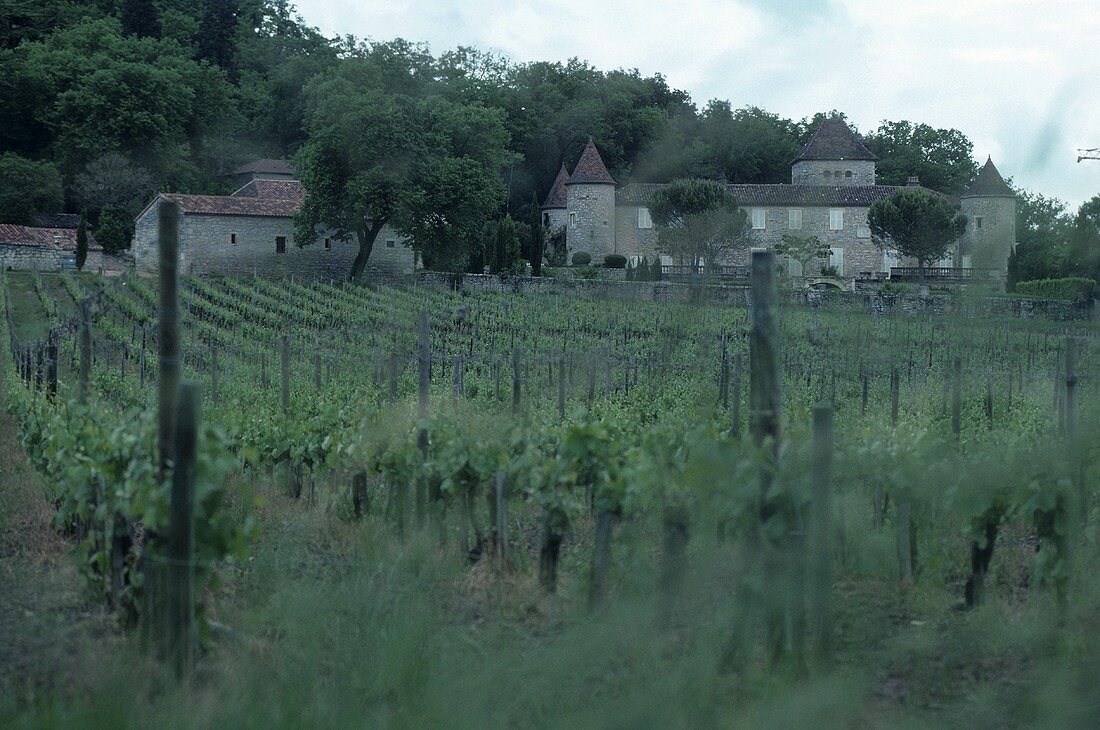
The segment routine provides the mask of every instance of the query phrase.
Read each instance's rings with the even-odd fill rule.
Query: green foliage
[[[627,259],[623,254],[609,254],[604,257],[604,267],[611,269],[622,269],[626,267]]]
[[[589,265],[592,260],[591,254],[586,251],[578,251],[573,254],[572,259],[572,264],[575,266],[582,266]]]
[[[1015,292],[1019,294],[1052,299],[1075,300],[1081,297],[1088,299],[1095,298],[1097,284],[1096,280],[1076,277],[1069,277],[1058,279],[1048,279],[1019,282],[1015,285]]]
[[[35,225],[35,214],[40,213],[52,213],[60,211],[63,200],[61,177],[56,167],[48,162],[36,162],[6,151],[0,158],[0,222]]]
[[[129,248],[134,232],[134,219],[124,207],[114,205],[110,205],[101,210],[95,230],[96,241],[102,246],[105,252],[114,253]]]
[[[897,190],[889,196],[875,202],[868,211],[868,223],[876,244],[881,248],[897,250],[901,255],[917,259],[922,272],[927,263],[942,258],[966,230],[967,218],[958,212],[946,198],[919,188],[911,187]]]
[[[746,214],[738,208],[737,202],[726,186],[718,182],[696,179],[692,180],[676,180],[653,193],[649,208],[653,221],[660,234],[659,243],[662,249],[675,257],[694,263],[704,260],[708,265],[720,262],[731,254],[747,248],[749,240],[749,222]]]
[[[830,254],[829,244],[821,242],[816,235],[802,236],[791,234],[783,234],[780,242],[775,245],[774,249],[777,254],[798,261],[804,269],[809,262],[815,259],[827,259]]]
[[[878,184],[904,186],[910,176],[917,176],[922,186],[950,195],[961,194],[978,173],[978,168],[973,158],[973,144],[963,133],[956,129],[936,129],[926,124],[903,121],[890,122],[884,121],[878,129],[866,135],[865,141],[869,149],[879,158],[876,164],[876,179]]]
[[[503,219],[486,223],[483,230],[484,254],[488,264],[490,274],[514,275],[522,272],[524,263],[520,258],[519,226],[510,215],[506,215]]]

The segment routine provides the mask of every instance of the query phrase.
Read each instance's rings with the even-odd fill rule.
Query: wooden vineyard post
[[[869,379],[867,374],[863,373],[861,376],[862,389],[861,398],[861,417],[866,416],[868,402],[869,388]]]
[[[419,425],[417,435],[417,442],[422,458],[427,461],[429,454],[429,436],[427,428],[429,409],[431,366],[430,323],[428,310],[424,310],[420,314],[418,324],[418,356],[419,368],[418,411]],[[415,511],[418,525],[423,526],[425,519],[428,500],[428,485],[424,479],[418,479],[415,485]],[[433,493],[431,502],[434,511],[439,497]],[[400,489],[401,498],[404,502],[403,489]],[[403,525],[399,525],[399,530],[403,530]]]
[[[721,356],[719,380],[719,401],[724,412],[729,406],[729,383],[730,373],[728,357],[728,350],[725,339],[723,336],[721,344]]]
[[[356,520],[361,519],[364,514],[369,514],[370,509],[369,500],[369,494],[367,488],[367,474],[363,472],[358,472],[352,476],[352,497],[353,515]]]
[[[1076,391],[1077,381],[1076,367],[1077,351],[1077,344],[1075,338],[1067,337],[1065,344],[1064,366],[1065,388],[1065,409],[1064,414],[1066,439],[1071,443],[1076,439],[1077,426],[1077,395]]]
[[[85,404],[87,400],[90,380],[91,356],[91,337],[89,317],[86,302],[81,302],[79,310],[80,319],[78,339],[79,343],[78,385],[77,392],[79,404]]]
[[[894,367],[891,372],[891,425],[896,427],[898,422],[900,399],[900,373],[898,368]]]
[[[522,348],[518,347],[513,348],[512,360],[513,380],[512,399],[512,411],[513,415],[517,414],[519,410],[521,401],[521,375],[520,366],[522,362],[523,354]]]
[[[818,406],[813,409],[811,492],[810,555],[813,562],[810,572],[809,599],[809,620],[814,649],[820,661],[829,662],[832,654],[832,629],[830,600],[832,585],[832,537],[833,533],[831,481],[833,446],[833,408]]]
[[[495,517],[496,521],[495,530],[497,559],[501,568],[507,568],[507,531],[506,502],[506,480],[504,471],[497,471],[495,475]]]
[[[762,523],[772,515],[774,508],[766,499],[773,480],[773,466],[778,455],[780,432],[780,398],[778,298],[775,281],[774,252],[766,251],[753,251],[751,269],[752,325],[750,333],[750,380],[751,428],[754,444],[759,448],[766,447],[770,463],[763,466],[760,477],[759,512]]]
[[[287,334],[282,335],[280,342],[280,400],[282,411],[285,416],[289,414],[290,406],[290,336],[288,332]]]
[[[743,368],[742,355],[739,351],[735,356],[734,363],[731,387],[732,391],[731,398],[731,429],[730,434],[733,439],[740,440],[741,436],[741,393]]]
[[[210,378],[211,382],[210,386],[212,399],[216,401],[218,397],[219,375],[219,360],[216,348],[212,347],[210,351],[211,359],[211,369]]]
[[[177,408],[177,424],[174,442],[175,459],[173,469],[166,551],[166,590],[165,594],[167,655],[173,663],[178,676],[183,677],[189,675],[193,666],[197,641],[194,612],[194,500],[198,419],[201,394],[199,386],[193,383],[185,383],[180,386]]]
[[[956,439],[960,438],[961,432],[962,366],[961,357],[956,356],[953,363],[952,404],[952,431]]]
[[[993,391],[992,373],[987,370],[986,377],[985,411],[987,420],[987,426],[989,430],[993,430],[994,414]]]
[[[51,340],[46,348],[47,358],[47,392],[50,397],[56,396],[58,385],[58,348],[56,343]]]
[[[559,361],[557,388],[557,394],[559,417],[560,420],[564,420],[565,416],[566,395],[565,384],[565,364],[564,355],[559,355]]]

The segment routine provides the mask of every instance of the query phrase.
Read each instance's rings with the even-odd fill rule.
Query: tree
[[[36,214],[42,212],[56,213],[61,209],[63,201],[62,179],[57,169],[52,163],[32,161],[10,152],[0,155],[0,222],[34,225]]]
[[[140,212],[144,204],[156,190],[158,180],[143,166],[135,163],[126,155],[119,152],[108,152],[89,163],[82,172],[74,177],[73,191],[78,202],[96,214],[111,206],[122,208],[133,217]]]
[[[127,35],[135,35],[141,38],[148,37],[157,38],[161,36],[161,25],[157,9],[152,0],[123,0],[121,9],[120,18],[122,25],[123,33]]]
[[[749,240],[749,226],[746,214],[738,208],[737,202],[726,186],[714,181],[692,179],[676,180],[655,192],[649,206],[651,217],[659,233],[658,246],[664,251],[681,260],[689,260],[696,266],[702,263],[709,265],[717,264],[732,253],[747,248]]]
[[[129,247],[134,233],[134,216],[125,209],[116,205],[108,205],[100,211],[96,225],[96,240],[107,253],[115,253]]]
[[[87,217],[85,212],[82,212],[76,233],[76,239],[75,262],[78,270],[82,270],[86,261],[88,252]]]
[[[937,129],[922,123],[883,121],[878,129],[866,136],[865,141],[869,149],[879,157],[876,166],[876,178],[880,185],[905,185],[910,176],[917,176],[923,186],[947,194],[961,194],[977,174],[978,168],[972,156],[973,144],[965,134],[955,129]]]
[[[943,258],[967,228],[967,219],[943,196],[918,187],[900,189],[872,204],[868,212],[868,223],[873,239],[877,246],[884,250],[894,249],[904,256],[915,258],[918,262],[920,287],[925,288],[925,269],[928,262]]]
[[[435,95],[423,96],[425,82],[418,78],[420,57],[415,49],[389,47],[386,53],[343,61],[336,74],[315,78],[308,90],[307,130],[310,137],[296,158],[296,167],[308,195],[296,218],[296,245],[313,244],[321,230],[330,230],[337,239],[355,237],[360,247],[349,275],[360,279],[381,229],[388,224],[407,237],[427,267],[462,272],[481,243],[483,223],[498,211],[504,195],[501,170],[511,159],[507,151],[507,135],[500,112],[475,105],[458,105]]]
[[[513,274],[517,272],[521,262],[518,224],[507,214],[503,219],[486,223],[484,229],[484,240],[490,274]]]
[[[538,277],[541,273],[545,244],[546,232],[542,224],[541,212],[536,198],[533,193],[531,211],[531,221],[529,226],[530,236],[530,245],[529,258],[532,269],[532,275]]]
[[[830,254],[830,248],[827,243],[821,242],[819,238],[813,235],[805,236],[799,236],[792,234],[782,234],[781,242],[776,244],[774,248],[775,252],[799,263],[803,272],[807,264],[814,259],[826,259]]]
[[[204,0],[197,43],[196,60],[208,62],[223,69],[232,78],[236,76],[236,43],[239,0]]]

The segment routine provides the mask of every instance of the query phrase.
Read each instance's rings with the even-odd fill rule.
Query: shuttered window
[[[285,236],[278,236],[275,238],[276,248],[276,254],[282,254],[286,253],[286,246],[287,240]]]

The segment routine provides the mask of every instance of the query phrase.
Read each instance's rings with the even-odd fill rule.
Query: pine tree
[[[81,217],[76,234],[76,249],[75,256],[77,269],[82,270],[86,261],[88,252],[87,219],[86,212],[82,212]]]
[[[541,276],[541,270],[544,251],[545,237],[545,232],[542,225],[540,208],[537,202],[537,198],[534,192],[532,194],[532,217],[530,229],[531,240],[530,249],[530,260],[533,276]]]

